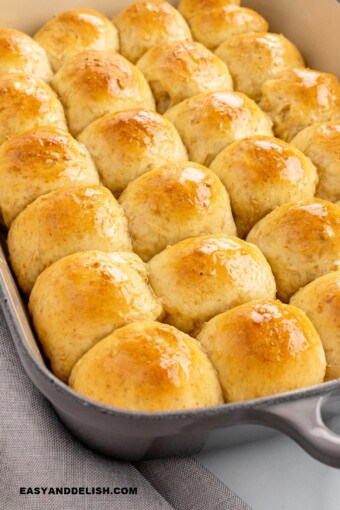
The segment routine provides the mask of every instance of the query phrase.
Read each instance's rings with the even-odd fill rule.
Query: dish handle
[[[336,434],[328,425],[335,417],[340,424],[340,396],[339,391],[325,395],[309,397],[302,400],[289,401],[270,406],[260,411],[262,424],[267,425],[284,433],[290,437],[316,459],[328,465],[336,468],[340,468],[340,435]]]

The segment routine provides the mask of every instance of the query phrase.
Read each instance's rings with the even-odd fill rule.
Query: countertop
[[[219,451],[214,451],[197,455],[196,458],[203,464],[216,476],[255,510],[340,510],[340,470],[335,469],[324,465],[310,457],[304,450],[290,439],[280,433],[267,439],[232,447]]]

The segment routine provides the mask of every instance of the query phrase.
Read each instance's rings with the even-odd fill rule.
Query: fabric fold
[[[135,465],[108,458],[95,453],[78,442],[65,428],[56,415],[51,405],[33,385],[24,370],[17,354],[1,308],[0,311],[0,389],[1,393],[0,416],[0,507],[9,510],[59,510],[65,507],[74,510],[103,510],[107,509],[130,510],[214,510],[221,509],[244,510],[248,508],[208,471],[194,459],[170,459],[143,461]],[[85,493],[71,494],[82,489]],[[66,493],[56,493],[58,489]]]

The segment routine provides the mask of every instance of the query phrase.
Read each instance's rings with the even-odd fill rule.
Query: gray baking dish
[[[94,450],[114,458],[132,461],[149,458],[179,455],[187,455],[213,448],[220,448],[233,444],[253,440],[270,433],[270,428],[283,432],[291,437],[316,459],[335,467],[340,467],[340,437],[329,428],[330,422],[340,416],[340,380],[324,383],[320,385],[271,397],[234,404],[227,404],[215,407],[173,412],[149,413],[127,411],[102,405],[81,396],[57,379],[45,365],[28,318],[26,309],[11,272],[6,253],[6,242],[2,238],[0,250],[0,302],[13,338],[14,343],[24,368],[34,384],[51,403],[57,414],[70,432],[82,442]],[[254,426],[255,424],[264,426],[269,428]]]

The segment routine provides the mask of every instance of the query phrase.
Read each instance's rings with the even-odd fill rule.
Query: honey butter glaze
[[[65,256],[75,252],[96,249],[103,251],[131,251],[131,242],[128,232],[127,221],[121,208],[110,192],[102,186],[77,186],[60,189],[44,195],[38,198],[23,211],[12,223],[8,237],[8,245],[11,263],[19,284],[25,294],[30,292],[39,274],[53,262]]]
[[[327,365],[326,376],[326,380],[339,378],[340,374],[340,271],[335,271],[318,278],[301,289],[291,297],[290,303],[304,311],[312,322],[319,334],[325,350]]]
[[[3,143],[0,147],[0,178],[2,185],[0,189],[0,206],[5,225],[9,227],[11,223],[22,210],[39,196],[59,188],[80,184],[99,184],[99,178],[96,169],[86,148],[71,137],[70,134],[57,128],[45,126],[36,128],[23,134],[18,135]]]
[[[189,21],[191,17],[197,14],[202,14],[209,15],[211,10],[215,8],[223,7],[227,5],[239,5],[241,0],[180,0],[178,7],[179,11]]]
[[[107,18],[97,11],[90,9],[73,9],[57,14],[52,18],[35,34],[34,38],[46,51],[52,67],[55,72],[69,59],[75,55],[83,51],[92,49],[97,50],[110,50],[117,51],[119,46],[118,35],[116,28],[110,22]]]
[[[0,30],[0,72],[22,72],[34,75],[43,80],[48,81],[52,78],[53,74],[46,55],[43,49],[30,37],[22,32],[9,28],[2,28]]]
[[[45,82],[33,76],[23,73],[0,73],[0,145],[7,139],[36,127],[40,125],[57,127],[67,131],[67,127],[64,112],[61,104],[52,90]]]
[[[213,234],[222,233],[236,236],[236,230],[231,211],[228,195],[220,181],[213,172],[198,164],[185,162],[181,163],[169,163],[147,173],[130,183],[119,199],[127,217],[134,251],[144,260],[148,260],[154,255],[165,249],[167,245],[172,245],[183,239],[209,233]]]
[[[147,321],[139,321],[117,330],[88,351],[74,366],[69,381],[70,386],[80,393],[92,399],[111,406],[138,411],[164,411],[202,407],[223,404],[223,397],[219,381],[215,370],[196,340],[168,325]]]
[[[142,71],[150,86],[156,101],[157,112],[162,113],[184,100],[200,93],[218,90],[233,90],[232,81],[226,64],[201,44],[197,42],[187,41],[174,41],[158,45],[150,49],[137,63],[137,67]]]
[[[338,121],[315,124],[306,128],[300,132],[293,139],[291,143],[309,157],[316,167],[318,172],[319,180],[316,192],[316,196],[332,202],[337,202],[340,198],[340,120]]]
[[[229,193],[233,212],[239,236],[244,237],[255,224],[259,220],[276,207],[291,202],[310,198],[314,196],[318,179],[317,171],[311,161],[301,152],[291,145],[278,139],[258,135],[239,140],[230,145],[220,152],[209,167],[219,177]]]
[[[115,195],[119,195],[125,188],[127,184],[146,172],[171,161],[187,161],[187,152],[176,129],[167,119],[153,111],[141,109],[132,109],[106,115],[90,124],[79,136],[79,140],[86,145],[94,160],[104,185],[108,187]]]
[[[59,70],[52,80],[51,84],[60,97],[65,109],[69,124],[71,133],[77,135],[90,123],[105,114],[127,109],[140,108],[155,109],[155,103],[150,89],[142,73],[126,59],[114,51],[108,51],[88,50],[76,55],[67,61]]]
[[[146,266],[134,253],[106,253],[98,251],[78,253],[62,258],[47,268],[38,278],[30,297],[29,308],[40,341],[47,357],[50,361],[52,370],[62,381],[67,381],[73,365],[81,356],[100,340],[110,334],[113,330],[136,320],[152,320],[162,317],[162,307],[148,286]]]
[[[250,33],[237,34],[229,38],[218,47],[215,53],[218,56],[227,64],[232,76],[235,90],[241,91],[256,101],[259,101],[261,97],[261,88],[264,82],[286,68],[298,67],[304,65],[303,59],[296,47],[286,38],[282,34],[248,32]]]
[[[236,140],[249,136],[258,134],[272,136],[271,122],[268,116],[260,110],[256,103],[240,92],[219,91],[197,95],[184,101],[167,111],[165,115],[177,128],[188,151],[189,159],[198,163],[209,166],[216,155],[227,146]]]
[[[214,50],[222,43],[230,37],[239,33],[256,32],[266,32],[268,29],[268,23],[261,15],[251,9],[245,8],[230,4],[209,10],[209,16],[204,12],[195,15],[189,20],[190,26],[194,39],[202,43],[210,50]]]
[[[273,78],[266,81],[262,87],[262,95],[259,104],[262,109],[269,114],[273,121],[275,135],[289,142],[304,128],[316,123],[340,120],[340,86],[336,77],[330,74],[304,68],[295,68],[283,71]]]
[[[118,28],[120,43],[120,51],[123,56],[135,64],[150,48],[162,43],[177,40],[191,40],[192,38],[190,30],[187,24],[179,12],[166,1],[152,0],[135,2],[113,18],[113,24]]]
[[[162,252],[151,259],[149,263],[150,283],[156,294],[160,299],[166,312],[165,320],[171,324],[186,332],[194,331],[205,321],[222,312],[240,304],[258,298],[274,298],[276,293],[275,281],[269,265],[259,249],[255,246],[237,238],[221,234],[187,239],[167,248]]]
[[[316,198],[287,204],[277,208],[266,216],[255,225],[246,239],[258,246],[270,264],[276,280],[279,298],[284,301],[288,301],[291,296],[301,287],[322,275],[340,269],[340,207],[330,202]]]
[[[256,300],[239,306],[212,319],[204,326],[198,338],[218,372],[226,401],[235,402],[262,397],[321,383],[324,377],[326,362],[321,341],[313,325],[302,311],[292,306],[283,304],[279,301],[265,300]]]
[[[127,410],[156,412],[199,408],[263,397],[317,384],[340,375],[339,345],[340,198],[337,194],[338,154],[336,132],[340,117],[340,86],[335,76],[303,67],[305,62],[296,47],[282,35],[268,33],[268,22],[253,10],[239,7],[240,0],[178,0],[178,10],[163,0],[141,0],[130,5],[111,20],[91,9],[72,9],[55,15],[32,38],[13,29],[0,29],[0,219],[9,230],[7,241],[10,261],[19,287],[25,294],[35,330],[51,372],[82,395],[100,403]]]

